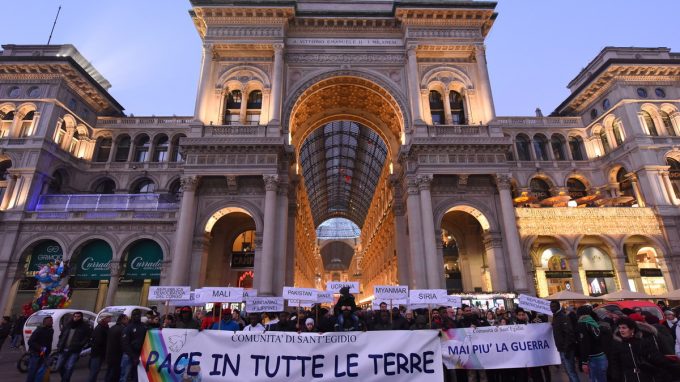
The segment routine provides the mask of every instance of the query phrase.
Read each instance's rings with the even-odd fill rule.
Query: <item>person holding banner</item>
[[[264,326],[260,323],[260,315],[257,313],[250,313],[248,317],[249,317],[249,325],[245,326],[242,331],[262,332],[266,331],[265,330]]]
[[[222,311],[222,318],[221,322],[214,322],[210,329],[213,330],[236,331],[240,330],[239,324],[232,319],[231,309],[227,308]]]
[[[566,372],[570,382],[579,382],[579,378],[576,371],[575,364],[576,334],[574,326],[559,302],[560,301],[550,301],[550,308],[553,313],[552,328],[556,347],[560,355],[561,362]]]

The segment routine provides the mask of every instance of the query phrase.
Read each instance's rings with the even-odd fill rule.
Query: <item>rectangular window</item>
[[[28,137],[31,132],[32,122],[33,121],[22,121],[22,122],[19,135],[20,138],[27,137]]]

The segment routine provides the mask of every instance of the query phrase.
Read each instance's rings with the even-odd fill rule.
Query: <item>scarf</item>
[[[599,325],[591,316],[587,315],[584,315],[580,317],[578,321],[586,324],[591,326],[595,329],[598,329],[599,331]]]

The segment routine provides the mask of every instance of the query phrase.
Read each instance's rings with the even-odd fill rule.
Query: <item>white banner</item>
[[[185,300],[189,300],[191,289],[189,286],[151,286],[149,289],[148,300],[153,301]]]
[[[550,308],[550,301],[536,297],[520,294],[519,297],[519,306],[525,309],[540,313],[546,314],[552,316],[553,314]]]
[[[431,289],[427,290],[409,290],[409,300],[410,304],[424,304],[437,305],[444,304],[448,303],[448,297],[445,289]]]
[[[444,306],[451,307],[456,307],[454,308],[462,307],[462,300],[460,296],[447,296],[447,301],[448,303]]]
[[[243,294],[243,298],[245,299],[258,296],[258,292],[257,289],[244,289]]]
[[[196,296],[196,292],[190,292],[188,300],[174,300],[169,302],[169,306],[173,306],[177,307],[188,306],[193,307],[198,306],[202,306],[205,304],[204,303],[197,300]]]
[[[263,333],[218,331],[210,330],[199,332],[195,330],[178,329],[148,330],[138,369],[138,381],[170,381],[199,380],[204,382],[221,381],[307,381],[318,380],[344,382],[350,381],[377,382],[391,381],[428,382],[443,381],[443,373],[439,332],[435,330],[316,333],[305,333],[267,332]]]
[[[243,301],[244,288],[222,287],[205,287],[201,289],[199,298],[201,302],[210,303],[220,303],[239,302]]]
[[[360,293],[359,286],[359,282],[328,282],[326,285],[326,291],[332,292],[336,294],[340,293],[340,289],[344,287],[348,287],[350,293]]]
[[[284,299],[281,297],[252,297],[246,299],[246,306],[245,311],[249,313],[272,312],[280,312],[284,310]]]
[[[283,290],[282,297],[288,300],[302,300],[311,302],[316,303],[317,299],[318,290],[310,288],[304,288],[284,287]]]
[[[409,306],[409,302],[408,299],[393,300],[377,299],[377,298],[372,301],[372,309],[375,310],[380,310],[380,306],[381,302],[386,304],[388,309],[390,308],[390,304],[394,307],[398,307],[401,305],[405,306]]]
[[[385,285],[381,285],[377,286],[374,286],[374,297],[377,299],[383,299],[390,300],[388,299],[397,300],[409,299],[409,287],[400,285],[393,286]]]
[[[316,302],[297,300],[288,300],[288,307],[293,308],[310,308],[314,306]]]
[[[324,304],[332,304],[334,301],[333,293],[331,292],[318,292],[317,297],[317,303]]]
[[[445,366],[450,369],[492,369],[530,367],[560,364],[560,358],[555,346],[552,331],[551,324],[547,323],[539,324],[497,326],[457,329],[452,329],[442,333],[442,354]]]

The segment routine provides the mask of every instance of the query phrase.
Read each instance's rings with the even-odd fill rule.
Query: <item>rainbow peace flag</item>
[[[149,382],[181,382],[181,377],[169,372],[173,365],[172,363],[168,368],[162,368],[161,372],[157,366],[161,364],[162,360],[166,359],[169,353],[161,330],[154,329],[147,331],[145,340],[140,357],[141,359],[141,367],[143,367]],[[145,368],[149,355],[152,351],[156,351],[159,354],[157,363],[146,371]]]

